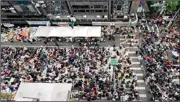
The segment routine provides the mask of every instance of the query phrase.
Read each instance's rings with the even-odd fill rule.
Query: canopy
[[[21,83],[15,97],[15,101],[24,99],[25,101],[28,97],[28,99],[38,99],[40,101],[68,101],[69,96],[72,86],[72,84],[68,83]]]
[[[10,27],[14,27],[14,24],[8,23],[3,23],[4,26],[10,28]]]
[[[50,31],[51,28],[49,27],[44,27],[40,26],[36,32],[37,33],[33,36],[38,37],[48,37],[48,35]]]
[[[59,37],[71,37],[73,35],[72,28],[70,27],[57,27],[56,30],[59,34]]]
[[[88,38],[89,37],[101,37],[101,27],[89,27],[87,33]],[[98,36],[98,35],[99,35],[100,36]]]
[[[87,27],[83,26],[78,26],[73,28],[73,29],[70,27],[48,27],[46,26],[42,27],[43,26],[39,27],[35,35],[35,37],[101,37],[101,27],[99,26],[85,26]]]
[[[88,27],[76,27],[72,30],[74,31],[74,35],[72,36],[77,37],[87,37]],[[90,28],[89,27],[89,29],[90,29]]]
[[[50,30],[47,36],[50,37],[58,37],[59,35],[59,34],[56,30],[55,28],[50,28]]]

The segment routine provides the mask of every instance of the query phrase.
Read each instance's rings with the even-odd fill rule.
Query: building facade
[[[140,1],[138,0],[2,0],[1,3],[1,12],[2,16],[1,17],[1,21],[5,23],[13,23],[23,24],[29,21],[67,21],[72,14],[76,18],[78,22],[79,21],[101,21],[103,22],[120,20],[123,19],[124,15],[127,15],[134,12],[131,12],[132,7],[137,7],[132,5],[139,5],[136,3],[132,3],[135,1]]]

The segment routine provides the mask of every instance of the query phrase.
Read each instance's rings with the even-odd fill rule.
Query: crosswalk
[[[143,76],[144,76],[142,68],[140,66],[140,61],[139,61],[137,56],[136,54],[136,50],[138,50],[137,45],[139,44],[133,44],[135,45],[131,47],[126,43],[125,47],[129,50],[129,55],[131,59],[132,63],[131,68],[130,66],[131,71],[132,69],[136,75],[138,80],[137,81],[138,85],[134,88],[139,92],[139,95],[142,101],[147,101],[147,100],[146,85],[144,79],[143,81]],[[121,34],[120,41],[120,45],[125,39],[126,38],[122,35]]]
[[[145,28],[147,28],[148,32],[154,32],[157,33],[159,35],[160,32],[159,27],[157,26],[157,24],[151,24],[151,25],[149,23],[141,23],[140,25],[142,26],[142,28],[140,26],[138,28],[137,27],[134,27],[135,28],[134,30],[135,30],[135,34],[136,32],[141,32],[146,29]],[[142,29],[143,28],[143,29]]]

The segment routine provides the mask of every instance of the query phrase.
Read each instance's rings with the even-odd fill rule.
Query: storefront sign
[[[70,22],[52,22],[53,25],[69,25]]]
[[[25,21],[30,25],[47,25],[51,23],[48,21]]]

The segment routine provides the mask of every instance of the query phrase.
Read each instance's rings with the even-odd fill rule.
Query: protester
[[[179,65],[179,55],[180,51],[179,42],[180,42],[178,33],[172,32],[172,30],[169,32],[161,32],[163,33],[159,35],[156,33],[151,33],[147,31],[144,30],[142,34],[142,41],[141,45],[138,46],[139,49],[138,54],[142,59],[141,64],[144,66],[146,74],[145,78],[146,80],[146,84],[149,85],[150,90],[149,91],[152,95],[151,100],[170,101],[176,101],[180,100],[180,87],[179,80],[176,79],[178,79],[180,70]]]
[[[16,48],[12,47],[2,48],[2,52],[1,61],[2,62],[1,69],[2,67],[1,76],[2,80],[1,87],[2,91],[7,89],[11,92],[15,93],[17,90],[21,82],[34,82],[57,83],[73,83],[73,88],[79,90],[79,92],[76,96],[81,99],[93,100],[100,99],[104,98],[110,100],[120,100],[121,96],[127,94],[128,96],[127,89],[135,93],[136,93],[135,86],[137,78],[133,71],[129,69],[131,64],[127,52],[126,48],[122,47],[112,47],[114,48],[108,47],[82,47],[74,48],[73,46],[70,48],[58,48],[46,47],[30,48],[22,47]],[[110,63],[110,58],[116,58],[119,60],[119,64],[115,68],[115,73]],[[137,99],[135,94],[129,95],[129,100]],[[112,76],[115,75],[115,77]]]

